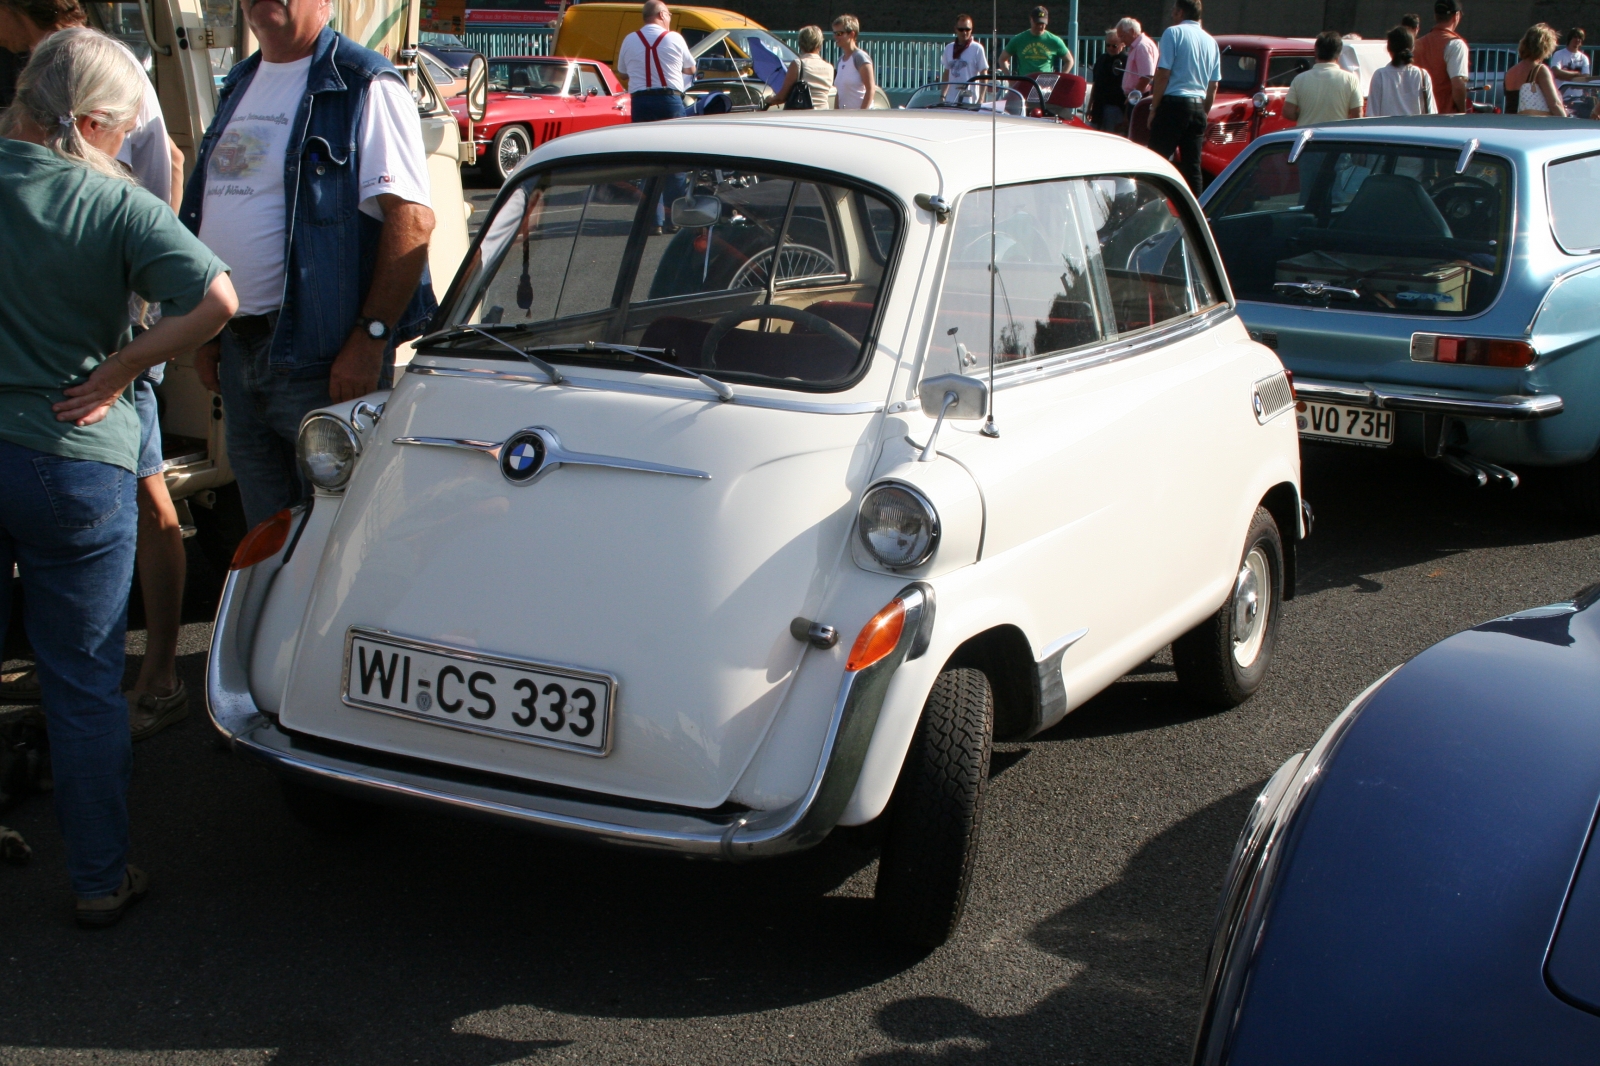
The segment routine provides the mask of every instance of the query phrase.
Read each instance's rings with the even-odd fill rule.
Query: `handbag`
[[[797,110],[814,109],[814,103],[809,88],[804,80],[802,71],[782,104],[785,110]]]

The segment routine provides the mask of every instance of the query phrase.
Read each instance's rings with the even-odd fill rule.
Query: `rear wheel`
[[[892,938],[923,948],[939,947],[951,936],[963,912],[972,877],[992,745],[993,698],[987,676],[977,669],[959,668],[940,673],[927,700],[890,803],[875,893],[879,922]]]
[[[333,835],[350,835],[365,829],[376,819],[377,807],[343,794],[326,790],[293,778],[283,777],[279,783],[285,803],[293,817],[304,826],[318,832]]]
[[[1274,650],[1281,605],[1284,568],[1284,554],[1280,533],[1270,512],[1258,506],[1247,535],[1243,557],[1227,601],[1214,614],[1172,644],[1174,663],[1180,685],[1196,700],[1219,707],[1235,707],[1253,695],[1264,678]]]
[[[493,139],[490,152],[491,162],[499,179],[503,182],[508,179],[532,149],[530,132],[520,126],[508,126],[500,130]]]

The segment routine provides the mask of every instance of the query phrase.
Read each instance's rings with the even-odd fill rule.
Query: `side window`
[[[1288,87],[1297,75],[1310,69],[1313,64],[1312,58],[1301,56],[1274,56],[1269,61],[1266,85],[1270,87]]]
[[[1088,219],[1089,204],[1082,181],[1071,180],[1002,187],[994,199],[992,249],[995,261],[993,308],[993,347],[1000,365],[1056,354],[1097,343],[1108,333],[1099,301],[1096,297],[1094,230]],[[924,374],[971,373],[988,366],[990,346],[991,191],[979,188],[963,197],[955,223],[950,254]]]
[[[1594,191],[1600,178],[1600,155],[1590,155],[1551,164],[1548,169],[1548,185],[1552,227],[1557,240],[1563,249],[1570,253],[1587,252],[1600,247],[1600,213],[1594,210]]]
[[[610,95],[605,83],[597,68],[591,65],[584,64],[579,66],[580,91],[586,95],[592,93],[603,96]]]
[[[1119,334],[1148,328],[1201,311],[1217,302],[1219,290],[1213,280],[1203,245],[1192,237],[1177,205],[1156,183],[1133,177],[1101,177],[1089,181],[1094,221],[1115,328]]]

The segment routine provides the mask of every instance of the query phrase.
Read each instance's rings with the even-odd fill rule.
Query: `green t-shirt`
[[[1048,31],[1036,35],[1029,29],[1016,35],[1007,43],[1005,50],[1013,57],[1012,66],[1013,73],[1023,75],[1055,71],[1057,57],[1063,60],[1071,53],[1063,39]]]
[[[136,472],[140,429],[130,389],[99,423],[82,427],[58,420],[50,407],[64,398],[62,389],[78,383],[129,339],[129,293],[161,306],[164,315],[185,315],[200,303],[213,280],[228,268],[180,223],[171,208],[143,189],[66,161],[42,145],[0,138],[0,376],[0,439],[50,454],[109,463]]]

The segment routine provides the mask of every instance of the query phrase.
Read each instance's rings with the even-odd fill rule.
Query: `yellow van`
[[[793,51],[759,24],[738,13],[716,8],[672,5],[672,28],[683,35],[696,61],[699,79],[750,75],[750,40],[755,37],[786,64],[798,58]],[[596,59],[614,66],[622,39],[642,27],[642,3],[579,3],[568,8],[559,22],[553,51],[556,56]]]

